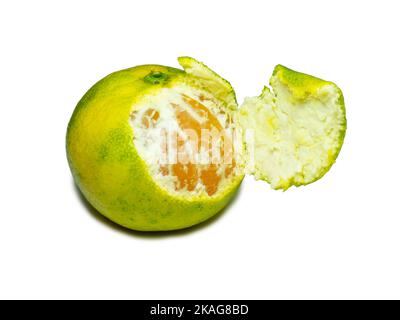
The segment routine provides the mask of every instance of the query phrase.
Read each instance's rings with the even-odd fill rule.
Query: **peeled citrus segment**
[[[278,64],[270,80],[272,91],[266,86],[259,97],[246,98],[239,112],[239,119],[241,127],[246,131],[252,131],[253,141],[247,142],[247,172],[254,175],[256,179],[261,179],[269,182],[274,189],[286,189],[293,185],[298,186],[308,184],[322,177],[330,168],[338,155],[342,145],[346,129],[346,120],[344,102],[342,92],[334,83],[322,80],[315,77],[294,71]]]
[[[232,138],[228,133],[232,124],[228,115],[230,111],[225,110],[223,103],[206,91],[181,84],[180,85],[162,89],[153,95],[149,95],[135,106],[130,118],[135,137],[134,142],[136,148],[149,167],[154,181],[162,188],[169,192],[189,196],[199,196],[204,195],[213,196],[235,179],[236,170]]]

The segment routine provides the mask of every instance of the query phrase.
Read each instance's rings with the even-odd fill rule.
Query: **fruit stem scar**
[[[158,71],[152,71],[144,77],[143,80],[152,84],[157,84],[166,83],[168,80],[169,76],[166,74],[162,72]]]

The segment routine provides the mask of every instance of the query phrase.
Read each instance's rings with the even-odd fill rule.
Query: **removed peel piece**
[[[247,152],[248,162],[247,173],[254,175],[256,179],[264,180],[270,183],[272,188],[285,190],[292,186],[299,186],[311,183],[319,179],[328,171],[335,161],[340,151],[344,139],[346,128],[346,120],[344,100],[341,90],[333,83],[277,65],[274,70],[270,83],[272,91],[266,86],[261,95],[257,97],[246,98],[239,111],[239,119],[241,127],[246,131],[253,130],[254,146],[247,145]]]

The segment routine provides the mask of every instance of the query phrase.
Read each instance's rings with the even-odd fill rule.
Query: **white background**
[[[170,1],[3,1],[0,5],[1,176],[0,227],[0,298],[210,298],[306,298],[400,298],[400,154],[399,150],[400,116],[400,58],[399,35],[400,25],[398,1]],[[337,162],[323,179],[309,186],[282,192],[274,191],[265,183],[246,178],[234,203],[212,222],[190,230],[160,235],[151,235],[126,231],[110,224],[83,204],[74,187],[65,156],[65,133],[69,118],[78,100],[92,84],[110,72],[140,64],[153,63],[178,67],[176,56],[191,54],[231,81],[241,102],[246,95],[258,95],[277,63],[336,82],[344,91],[348,120],[347,137]]]

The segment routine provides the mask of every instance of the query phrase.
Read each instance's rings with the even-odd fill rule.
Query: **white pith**
[[[185,189],[178,190],[174,189],[177,179],[174,175],[163,175],[160,168],[160,161],[165,158],[161,147],[164,137],[160,134],[164,129],[168,132],[177,132],[183,136],[187,137],[186,133],[180,128],[176,119],[172,104],[176,104],[184,108],[192,117],[201,122],[203,119],[197,115],[183,99],[181,95],[185,95],[195,100],[199,101],[202,96],[201,104],[210,110],[217,118],[222,127],[230,129],[232,126],[227,123],[228,117],[226,112],[222,113],[221,110],[226,110],[222,103],[205,90],[201,90],[185,84],[180,84],[170,88],[162,88],[153,95],[146,95],[135,105],[130,118],[130,124],[133,129],[135,147],[142,159],[146,162],[151,176],[158,185],[170,193],[188,196],[198,196],[207,195],[205,187],[199,178],[194,191],[189,191]],[[145,112],[150,108],[156,110],[159,114],[159,118],[153,127],[147,128],[142,125],[141,120]],[[230,177],[222,179],[219,185],[217,195],[228,186],[232,180],[236,177],[236,168]],[[207,156],[201,151],[197,160],[201,164],[206,164],[200,159],[207,159]],[[192,147],[188,138],[183,147],[190,151]],[[175,159],[172,154],[168,160]],[[223,170],[222,166],[217,170]]]
[[[247,173],[253,174],[257,179],[267,180],[274,189],[286,189],[292,185],[301,185],[309,183],[320,177],[332,164],[341,144],[342,132],[345,122],[345,115],[343,110],[338,104],[340,93],[336,86],[328,83],[322,86],[317,93],[303,100],[295,99],[288,88],[274,76],[271,81],[274,93],[266,89],[260,97],[246,98],[239,112],[240,123],[244,130],[254,130],[254,143],[248,144],[247,155]]]

